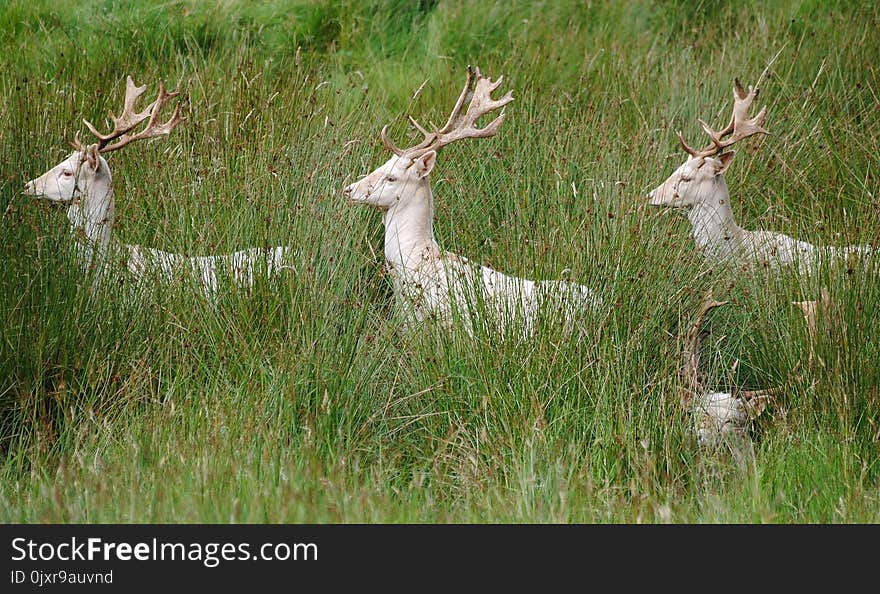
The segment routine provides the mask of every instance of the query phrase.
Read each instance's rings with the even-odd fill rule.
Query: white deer
[[[747,93],[736,79],[734,87],[734,106],[729,125],[718,133],[701,120],[700,124],[712,141],[702,150],[691,149],[679,131],[678,138],[681,146],[689,155],[686,161],[662,184],[648,194],[651,205],[686,209],[697,248],[709,259],[774,268],[793,264],[809,274],[820,262],[853,255],[868,256],[873,251],[870,246],[827,247],[814,245],[777,232],[765,231],[747,231],[738,225],[731,209],[729,192],[723,175],[733,160],[734,151],[721,152],[737,142],[755,134],[769,134],[762,126],[766,111],[765,107],[753,118],[748,118],[748,110],[759,91],[750,87]]]
[[[505,118],[503,111],[494,121],[482,128],[475,127],[478,118],[513,101],[511,91],[496,101],[490,95],[501,85],[502,77],[494,82],[482,76],[478,68],[468,67],[467,79],[463,90],[445,125],[429,133],[410,116],[410,121],[425,136],[421,143],[405,149],[396,148],[387,138],[387,125],[381,130],[381,140],[394,155],[379,168],[342,190],[350,202],[374,206],[383,212],[385,266],[392,280],[395,298],[405,329],[417,329],[425,320],[434,319],[449,327],[457,312],[469,333],[475,323],[487,328],[505,329],[514,325],[521,335],[531,335],[541,311],[557,316],[567,330],[571,330],[578,312],[598,306],[602,301],[591,289],[577,284],[560,281],[535,281],[509,276],[440,248],[433,233],[434,200],[429,177],[434,167],[439,149],[458,140],[493,137]]]
[[[102,155],[122,148],[134,141],[168,135],[182,120],[179,104],[170,119],[163,124],[158,123],[160,112],[168,100],[177,96],[179,92],[167,92],[160,81],[157,99],[141,113],[135,112],[135,105],[146,89],[146,85],[139,87],[128,76],[123,111],[119,117],[111,116],[115,129],[107,134],[102,134],[88,121],[82,120],[98,141],[86,146],[77,138],[69,143],[75,150],[65,160],[25,186],[25,193],[55,202],[69,205],[67,215],[70,223],[76,257],[84,271],[94,275],[94,287],[110,268],[110,263],[119,261],[138,282],[150,278],[168,281],[185,277],[194,278],[209,296],[215,295],[218,288],[218,273],[226,272],[239,287],[251,287],[258,270],[273,275],[286,267],[284,262],[290,251],[288,247],[254,248],[223,255],[194,257],[114,241],[112,235],[115,205],[110,168]],[[148,125],[138,133],[132,131],[145,121]]]
[[[711,450],[726,442],[735,447],[749,442],[748,431],[750,424],[761,414],[772,397],[780,393],[778,388],[760,390],[712,391],[705,388],[705,375],[700,371],[701,327],[708,312],[727,303],[714,300],[710,291],[704,298],[700,306],[695,321],[688,327],[683,352],[681,404],[687,412],[693,416],[694,430],[699,444]]]

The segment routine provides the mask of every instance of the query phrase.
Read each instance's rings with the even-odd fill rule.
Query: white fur
[[[540,311],[546,311],[559,319],[567,330],[571,330],[577,313],[601,305],[601,299],[593,290],[581,285],[559,281],[533,281],[506,275],[491,268],[475,264],[461,256],[441,250],[434,237],[433,228],[434,205],[429,176],[436,159],[436,152],[431,151],[419,157],[395,156],[373,172],[346,188],[343,192],[351,202],[371,205],[383,211],[385,234],[384,248],[386,268],[391,276],[396,303],[406,328],[417,328],[430,319],[438,320],[448,328],[457,312],[469,333],[475,324],[504,330],[514,324],[521,335],[532,335]]]
[[[256,275],[260,273],[272,276],[287,268],[285,262],[293,253],[289,247],[256,248],[215,256],[191,257],[114,241],[112,237],[115,205],[110,170],[106,160],[90,147],[83,152],[76,151],[54,168],[26,184],[25,193],[55,202],[69,204],[68,213],[77,259],[85,272],[94,273],[96,284],[108,269],[108,263],[119,261],[138,282],[153,279],[168,281],[186,279],[198,282],[209,297],[215,295],[218,289],[218,280],[224,273],[240,288],[252,287]]]

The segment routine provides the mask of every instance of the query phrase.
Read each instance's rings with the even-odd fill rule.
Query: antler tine
[[[683,150],[692,156],[697,156],[697,151],[688,145],[683,136],[682,132],[679,130],[677,134],[679,142]]]
[[[423,134],[423,138],[421,142],[405,150],[404,152],[408,152],[414,154],[421,152],[422,150],[429,149],[436,139],[437,135],[436,131],[433,133],[429,133],[424,127],[420,125],[418,121],[410,115],[407,116],[410,122],[417,130]]]
[[[474,132],[466,137],[474,138],[486,138],[494,136],[497,133],[498,129],[503,122],[506,114],[502,113],[489,124],[480,129],[473,128]]]
[[[146,127],[140,132],[133,135],[123,134],[117,142],[102,148],[102,152],[108,152],[117,150],[136,140],[168,135],[185,119],[180,116],[180,104],[176,106],[171,118],[163,124],[157,123],[161,111],[166,103],[171,99],[179,95],[179,91],[166,92],[164,85],[160,80],[158,96],[155,101],[151,104],[149,112],[149,121]]]
[[[489,92],[493,92],[494,91],[502,84],[504,76],[500,74],[498,78],[493,84],[490,79],[486,79],[489,80]]]
[[[474,89],[476,82],[481,76],[479,68],[468,65],[467,70],[467,78],[463,89],[446,123],[437,133],[444,134],[451,132],[457,125],[461,117],[461,112],[465,104],[471,102],[473,97]]]
[[[410,115],[409,114],[408,118],[411,124],[418,130],[423,134],[426,139],[432,136],[432,134],[428,132],[421,126],[417,120]]]
[[[67,137],[65,132],[65,140],[68,145],[75,150],[81,152],[85,150],[86,146],[81,142],[78,131],[74,136],[74,140],[72,141]]]
[[[112,119],[119,129],[130,129],[149,117],[153,105],[148,106],[146,110],[140,114],[134,113],[134,108],[138,100],[147,89],[147,85],[136,86],[131,76],[127,76],[126,87],[126,91],[123,114],[118,118]]]
[[[384,146],[394,154],[399,157],[403,155],[404,151],[395,145],[388,139],[387,134],[388,125],[384,125],[380,133],[380,137],[382,141]]]

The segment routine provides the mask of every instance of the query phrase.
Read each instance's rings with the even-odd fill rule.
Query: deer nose
[[[31,195],[35,194],[35,188],[34,183],[33,181],[30,181],[26,182],[24,187],[23,194],[27,195]]]

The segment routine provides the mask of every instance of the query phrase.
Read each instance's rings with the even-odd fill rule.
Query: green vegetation
[[[818,244],[877,243],[880,133],[880,8],[869,2],[484,2],[373,0],[330,2],[8,0],[0,12],[0,493],[0,519],[7,522],[500,522],[879,522],[880,284],[876,271],[825,270],[816,278],[750,276],[710,266],[695,253],[686,219],[646,208],[644,195],[684,160],[673,131],[701,143],[698,116],[717,125],[727,118],[733,77],[753,84],[781,48],[761,87],[771,136],[745,142],[726,177],[741,225],[781,231]],[[437,201],[436,231],[441,247],[529,279],[569,277],[600,290],[611,307],[607,317],[575,338],[548,332],[531,344],[435,333],[402,339],[389,315],[392,292],[382,272],[380,215],[345,205],[339,189],[386,160],[377,132],[388,122],[396,139],[407,139],[405,113],[439,123],[453,103],[469,62],[493,77],[503,73],[516,98],[497,137],[444,149],[433,177]],[[287,243],[300,249],[299,270],[280,283],[261,282],[251,294],[230,291],[214,307],[193,287],[168,287],[132,305],[120,287],[92,299],[69,259],[67,220],[62,212],[18,193],[24,182],[59,162],[69,151],[63,140],[120,105],[126,73],[140,82],[180,89],[189,120],[165,142],[137,144],[110,157],[117,199],[117,238],[192,255]],[[711,312],[705,362],[713,386],[786,387],[755,427],[753,458],[699,451],[678,403],[680,335],[708,288],[732,304]],[[821,286],[829,287],[839,324],[821,323],[815,367],[791,373],[809,351],[805,324],[790,301],[817,298]]]

